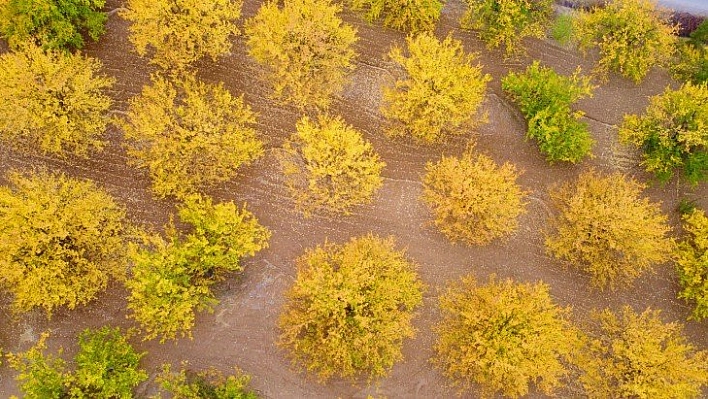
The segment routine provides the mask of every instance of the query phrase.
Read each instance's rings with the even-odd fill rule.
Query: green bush
[[[62,156],[69,154],[86,157],[91,150],[101,150],[106,143],[102,140],[108,121],[106,114],[113,101],[103,92],[113,86],[114,79],[98,75],[102,63],[96,59],[49,50],[45,51],[33,45],[27,45],[16,51],[0,55],[0,140],[18,149]]]
[[[571,109],[572,105],[581,98],[592,96],[593,87],[588,77],[581,77],[579,68],[571,77],[560,76],[550,67],[543,67],[536,61],[521,74],[510,72],[502,81],[502,88],[519,106],[528,122],[527,137],[536,140],[541,151],[549,162],[564,161],[575,163],[590,155],[591,148],[594,142],[591,137],[586,123],[578,121],[584,115],[582,111]]]
[[[507,57],[519,51],[521,40],[527,37],[545,38],[546,29],[553,12],[553,0],[465,0],[469,8],[461,20],[462,28],[477,30],[481,39],[486,42],[488,48],[492,49],[504,46]]]
[[[388,56],[405,70],[405,78],[398,80],[393,88],[387,87],[383,91],[384,103],[381,112],[388,119],[390,127],[387,131],[388,136],[412,136],[416,141],[429,144],[439,142],[451,134],[465,134],[483,118],[476,116],[485,94],[486,86],[491,77],[482,73],[482,66],[473,64],[476,56],[465,53],[461,42],[449,36],[441,42],[431,34],[424,33],[407,39],[407,56],[399,47],[393,47]]]
[[[445,0],[349,0],[349,3],[354,10],[366,11],[365,16],[368,21],[374,21],[383,18],[383,25],[389,27],[403,31],[414,33],[425,31],[433,31],[441,13]]]
[[[15,378],[20,382],[20,388],[26,399],[46,399],[50,398],[83,399],[129,399],[134,397],[132,391],[138,384],[147,379],[147,373],[138,366],[145,353],[137,353],[118,329],[104,327],[98,330],[84,330],[79,336],[79,350],[74,359],[75,368],[73,372],[67,370],[67,362],[61,359],[61,349],[58,357],[44,354],[47,335],[43,335],[35,346],[23,353],[8,355],[10,366],[21,373]]]
[[[562,45],[567,45],[572,41],[574,33],[573,32],[573,16],[569,14],[565,13],[557,16],[552,25],[550,34],[552,38]]]
[[[125,271],[123,211],[108,194],[90,182],[44,172],[28,175],[12,172],[8,176],[11,187],[0,187],[0,275],[0,280],[4,288],[12,294],[14,311],[28,311],[40,306],[50,316],[55,308],[65,306],[70,309],[88,303],[106,288],[109,277],[124,277]]]
[[[372,378],[386,374],[397,360],[402,359],[401,346],[404,339],[413,336],[414,330],[411,324],[413,312],[422,302],[422,285],[412,263],[404,257],[404,253],[395,250],[393,238],[383,240],[372,235],[352,239],[344,245],[327,244],[308,251],[297,260],[298,274],[295,283],[287,292],[287,300],[279,322],[281,332],[279,344],[289,350],[294,359],[304,364],[309,371],[315,371],[323,381],[332,376],[352,377],[363,372]]]
[[[70,49],[83,47],[84,41],[82,33],[87,33],[95,42],[104,33],[107,14],[99,11],[105,6],[105,0],[2,0],[0,4],[0,36],[8,41],[12,48],[17,48],[28,42],[34,42],[46,49]]]
[[[676,258],[678,272],[682,288],[677,297],[696,303],[691,318],[697,320],[708,318],[708,218],[703,210],[693,209],[682,216],[682,226],[687,235],[685,239],[679,243]]]
[[[227,274],[242,270],[241,258],[254,255],[266,246],[271,232],[259,224],[255,216],[246,210],[239,210],[233,202],[214,204],[210,199],[191,195],[179,209],[179,220],[192,226],[192,231],[180,236],[172,226],[167,227],[166,238],[156,235],[144,235],[142,245],[131,245],[129,253],[132,263],[132,275],[125,284],[129,292],[128,307],[132,312],[130,316],[140,324],[147,340],[160,337],[161,342],[181,336],[190,336],[197,311],[210,310],[218,302],[211,290],[214,284],[225,279]]]
[[[664,93],[651,98],[650,104],[643,115],[626,115],[619,131],[620,138],[625,142],[634,144],[644,149],[643,164],[647,171],[653,172],[663,183],[673,176],[674,169],[681,168],[688,181],[694,184],[706,179],[705,173],[708,168],[708,110],[708,83],[697,85],[687,83],[677,90],[667,88]]]
[[[677,58],[670,67],[670,71],[675,79],[696,84],[708,83],[708,45],[695,43],[690,41],[684,41],[678,44]]]
[[[466,276],[460,283],[454,284],[440,298],[440,306],[443,312],[443,319],[436,327],[439,337],[435,345],[436,356],[433,361],[463,391],[479,385],[485,398],[500,393],[513,399],[528,394],[530,385],[534,383],[539,391],[551,395],[554,389],[563,385],[561,380],[567,374],[566,363],[573,357],[581,342],[578,334],[568,321],[570,309],[561,308],[552,302],[547,284],[519,284],[510,280],[498,281],[492,275],[487,285],[479,285],[474,277]]]
[[[216,369],[209,369],[204,371],[194,372],[184,369],[185,363],[178,373],[172,372],[169,364],[164,364],[162,373],[156,378],[160,385],[161,391],[170,393],[172,399],[256,399],[259,397],[247,388],[250,378],[242,373],[239,369],[236,369],[234,375],[224,376],[221,372]],[[155,399],[162,398],[159,394]]]

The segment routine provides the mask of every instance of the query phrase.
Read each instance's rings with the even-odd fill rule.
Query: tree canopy
[[[441,13],[445,0],[347,0],[353,9],[365,12],[365,16],[367,20],[372,21],[383,19],[383,25],[391,28],[413,33],[417,33],[423,31],[433,31]]]
[[[708,218],[703,210],[695,208],[682,216],[682,226],[686,236],[678,245],[676,260],[679,277],[682,288],[678,296],[695,304],[691,318],[698,320],[708,318]]]

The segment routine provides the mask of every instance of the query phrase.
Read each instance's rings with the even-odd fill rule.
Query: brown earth
[[[458,30],[457,22],[464,8],[460,0],[452,0],[445,7],[437,32],[439,38],[451,33],[471,52],[478,52],[485,71],[494,77],[484,108],[490,120],[475,133],[479,149],[499,162],[512,162],[524,171],[519,183],[531,192],[527,214],[521,217],[519,233],[507,240],[482,247],[453,246],[429,224],[430,213],[421,202],[421,178],[426,162],[463,152],[467,137],[435,147],[424,147],[401,141],[391,141],[382,134],[383,122],[379,112],[381,86],[392,81],[394,69],[385,56],[391,46],[404,43],[404,34],[363,22],[358,15],[344,11],[343,18],[358,28],[360,39],[356,47],[360,55],[349,85],[332,108],[365,134],[386,163],[384,185],[371,205],[358,208],[352,216],[334,218],[317,215],[307,220],[295,212],[284,187],[274,152],[292,132],[299,113],[294,109],[276,105],[267,98],[268,91],[257,79],[258,68],[246,54],[243,37],[235,38],[233,54],[198,66],[200,77],[209,82],[221,81],[235,94],[242,93],[260,116],[258,130],[268,149],[265,156],[235,179],[210,191],[217,199],[243,201],[273,233],[269,248],[244,261],[245,273],[218,287],[220,303],[212,314],[199,314],[193,338],[165,344],[133,340],[139,350],[149,352],[142,364],[154,376],[163,362],[178,363],[187,359],[194,368],[213,366],[227,370],[236,364],[252,376],[252,385],[264,398],[365,398],[370,392],[392,398],[447,398],[457,393],[429,363],[434,337],[430,328],[439,318],[436,302],[441,286],[471,272],[483,280],[491,273],[525,282],[545,280],[558,304],[571,305],[578,323],[592,323],[588,316],[592,309],[630,305],[640,311],[648,307],[661,309],[666,321],[686,321],[691,307],[675,298],[679,286],[670,263],[639,279],[632,288],[605,293],[589,288],[589,277],[544,255],[542,231],[549,215],[548,188],[573,178],[591,166],[603,171],[619,171],[651,183],[647,193],[652,200],[660,202],[677,227],[676,207],[681,198],[695,199],[700,206],[708,207],[706,185],[694,189],[675,180],[661,187],[638,167],[638,154],[616,142],[616,127],[625,113],[641,113],[650,96],[660,92],[672,82],[664,71],[653,71],[641,86],[614,76],[595,91],[595,96],[580,103],[597,143],[594,158],[577,166],[547,164],[534,143],[524,140],[525,120],[501,93],[500,80],[509,70],[519,71],[536,59],[568,75],[580,64],[585,72],[592,70],[592,62],[549,41],[527,40],[528,54],[519,60],[505,62],[500,53],[487,51],[473,33]],[[274,345],[277,335],[276,321],[284,300],[283,292],[294,280],[294,259],[306,249],[328,240],[337,243],[368,232],[393,236],[419,266],[419,272],[428,287],[423,306],[414,322],[420,333],[403,345],[405,360],[395,366],[389,376],[368,387],[366,381],[332,381],[323,385],[293,367],[283,351]],[[27,156],[0,146],[0,171],[41,167],[96,181],[125,205],[133,222],[159,229],[174,210],[174,202],[152,199],[147,174],[127,166],[119,130],[109,130],[110,147],[87,160],[72,159],[65,161],[39,156]],[[6,352],[26,349],[42,331],[51,330],[50,348],[65,347],[69,356],[75,352],[75,338],[82,329],[104,325],[132,326],[126,315],[126,292],[116,284],[91,305],[79,310],[59,312],[49,322],[40,311],[14,318],[3,308],[0,345]],[[117,115],[127,108],[127,99],[138,94],[154,69],[136,55],[127,39],[127,23],[112,12],[105,34],[98,44],[89,44],[85,53],[103,60],[106,72],[118,80],[111,93]],[[708,347],[708,324],[687,321],[685,332],[700,349]],[[13,371],[5,367],[0,368],[0,397],[18,393]],[[244,18],[254,15],[262,1],[246,0]],[[580,396],[573,383],[560,397]],[[142,384],[137,394],[151,393],[152,384]],[[119,8],[123,1],[112,0],[106,9]],[[462,397],[477,397],[472,392]]]

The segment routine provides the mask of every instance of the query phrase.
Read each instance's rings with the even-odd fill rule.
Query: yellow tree
[[[678,272],[682,289],[678,295],[679,297],[696,303],[691,318],[698,320],[708,318],[708,218],[703,210],[694,209],[682,216],[682,226],[687,235],[678,245],[676,260]]]
[[[445,0],[348,0],[351,7],[356,10],[365,11],[365,16],[367,20],[372,21],[383,19],[384,26],[408,32],[433,31],[441,13]]]

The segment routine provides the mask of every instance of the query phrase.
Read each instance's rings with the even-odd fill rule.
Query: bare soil
[[[500,90],[500,80],[509,70],[520,71],[536,59],[566,75],[579,66],[589,73],[593,59],[545,40],[525,40],[529,53],[517,60],[504,60],[501,53],[488,51],[472,32],[459,31],[457,22],[465,7],[460,0],[447,2],[436,33],[440,38],[450,34],[464,42],[467,51],[479,53],[485,71],[493,76],[484,108],[490,119],[475,132],[439,146],[426,147],[384,137],[379,109],[381,86],[392,82],[395,70],[385,56],[391,46],[404,44],[405,34],[364,22],[357,13],[343,12],[343,19],[358,28],[360,39],[355,48],[360,54],[349,85],[331,109],[365,134],[386,163],[384,185],[371,205],[359,207],[351,217],[314,216],[308,220],[295,212],[284,186],[274,152],[291,133],[300,114],[296,109],[276,105],[268,99],[268,89],[257,79],[259,67],[247,56],[243,37],[235,38],[232,55],[198,64],[199,76],[207,82],[222,82],[235,94],[245,93],[245,98],[259,114],[258,131],[267,145],[266,155],[233,180],[209,191],[216,199],[244,202],[273,233],[269,248],[244,261],[245,272],[217,288],[220,302],[213,314],[199,314],[193,338],[162,344],[133,339],[137,349],[148,352],[142,364],[154,378],[162,363],[188,360],[193,368],[214,366],[226,371],[236,365],[252,376],[252,385],[264,398],[364,398],[370,393],[393,398],[451,398],[457,393],[430,363],[434,336],[431,328],[440,316],[435,304],[440,290],[449,282],[471,273],[483,279],[492,274],[525,282],[545,281],[557,303],[573,307],[576,322],[591,325],[590,310],[608,307],[617,309],[627,303],[640,312],[648,307],[662,310],[665,321],[685,321],[687,334],[696,347],[707,348],[707,322],[686,321],[691,307],[675,297],[679,288],[672,264],[666,264],[635,282],[632,288],[603,293],[590,287],[588,276],[563,266],[544,253],[543,234],[550,212],[547,190],[592,167],[605,172],[619,171],[651,184],[646,193],[653,201],[660,201],[678,233],[677,205],[682,198],[695,200],[699,206],[708,207],[706,185],[693,188],[676,179],[661,187],[639,168],[637,151],[617,143],[616,126],[626,113],[641,113],[650,97],[673,84],[664,71],[654,70],[640,86],[613,75],[595,91],[595,96],[580,103],[596,140],[595,157],[579,165],[547,164],[534,143],[525,140],[525,120]],[[278,315],[284,301],[283,293],[295,278],[294,260],[306,249],[328,240],[340,243],[367,232],[393,236],[419,266],[420,275],[428,287],[423,306],[415,320],[418,336],[404,343],[405,360],[395,366],[389,376],[370,385],[365,381],[332,381],[322,385],[292,365],[283,350],[276,346]],[[460,155],[471,137],[477,138],[477,148],[499,162],[512,162],[524,172],[519,183],[532,194],[518,233],[507,240],[480,247],[451,244],[429,224],[431,215],[419,199],[425,164],[446,155]],[[127,209],[132,222],[159,229],[174,210],[174,202],[153,199],[147,174],[127,166],[119,130],[109,129],[110,146],[89,159],[60,159],[20,154],[0,145],[0,175],[11,169],[45,168],[96,181],[118,199]],[[44,331],[51,331],[50,348],[65,347],[68,355],[75,353],[75,336],[84,328],[108,325],[129,327],[124,289],[117,284],[91,305],[75,311],[58,312],[49,322],[41,311],[15,318],[1,307],[0,346],[6,351],[25,350]],[[106,72],[118,81],[111,92],[117,116],[127,108],[127,100],[138,94],[155,69],[134,53],[127,39],[127,23],[113,12],[100,42],[88,45],[84,52],[102,60]],[[0,397],[18,393],[13,371],[0,367]],[[243,11],[244,19],[254,15],[262,1],[246,0]],[[560,397],[580,396],[573,383]],[[151,394],[153,384],[143,384],[137,394]],[[109,0],[108,10],[123,6],[122,0]],[[477,395],[469,392],[461,397],[472,398]]]

